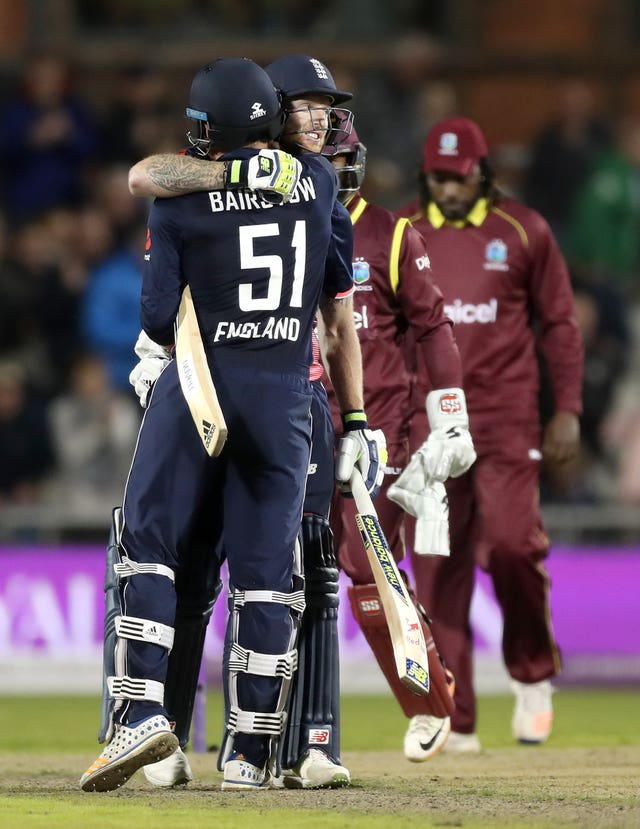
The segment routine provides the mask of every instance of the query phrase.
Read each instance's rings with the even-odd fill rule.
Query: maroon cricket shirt
[[[368,202],[357,193],[347,205],[354,228],[354,316],[361,345],[364,371],[364,394],[367,417],[372,428],[382,428],[389,441],[407,434],[411,403],[411,369],[405,351],[407,342],[416,343],[436,388],[460,387],[462,378],[459,355],[452,334],[450,322],[444,314],[442,295],[433,280],[424,241],[405,219],[400,219],[388,210]],[[336,414],[335,399],[325,376],[335,418]]]
[[[424,211],[415,201],[398,212],[408,217],[424,238],[436,281],[445,297],[445,313],[454,321],[454,334],[462,360],[465,390],[473,435],[479,434],[508,418],[511,423],[536,419],[538,409],[539,373],[535,350],[536,337],[548,364],[557,410],[581,413],[583,345],[574,313],[573,296],[567,267],[546,221],[536,212],[509,197],[490,205],[484,198],[478,201],[465,222],[448,223],[433,202]],[[428,370],[420,363],[416,406],[422,405],[425,392],[436,385],[428,376]]]

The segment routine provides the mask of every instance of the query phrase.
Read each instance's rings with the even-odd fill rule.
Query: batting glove
[[[301,176],[302,166],[298,160],[282,150],[261,150],[258,154],[243,160],[236,159],[226,163],[225,187],[231,189],[245,188],[252,190],[261,190],[263,196],[277,203],[285,203],[289,202]]]
[[[139,335],[134,348],[136,355],[141,358],[129,375],[129,382],[133,386],[142,407],[146,408],[149,391],[171,358],[171,350],[159,345],[149,338],[144,329]]]
[[[422,456],[427,484],[434,481],[443,482],[449,477],[457,478],[467,471],[476,459],[476,454],[470,432],[464,391],[458,388],[434,390],[427,395],[426,408],[431,431],[428,438],[418,451]]]
[[[137,356],[141,358],[152,356],[164,359],[171,359],[171,348],[162,346],[154,342],[143,329],[138,336],[134,349]]]
[[[148,356],[142,358],[137,364],[131,372],[129,376],[129,382],[133,387],[142,407],[146,409],[148,395],[150,390],[170,360],[167,358]]]
[[[385,436],[381,430],[369,431],[365,413],[360,410],[342,414],[344,433],[338,444],[336,464],[336,485],[347,498],[352,496],[350,482],[354,468],[358,468],[371,498],[375,498],[381,486],[388,455]]]

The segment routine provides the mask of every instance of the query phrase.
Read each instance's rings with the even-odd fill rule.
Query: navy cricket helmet
[[[287,103],[294,99],[318,95],[328,96],[330,103],[328,111],[329,123],[326,138],[325,148],[332,148],[352,131],[353,115],[350,110],[334,106],[349,101],[353,97],[351,92],[338,90],[329,69],[318,59],[303,54],[292,54],[283,56],[269,64],[265,70],[284,99],[286,119],[291,110],[287,108]]]
[[[322,153],[332,158],[339,156],[345,156],[346,164],[342,167],[336,168],[339,184],[339,193],[342,195],[359,191],[364,180],[365,175],[367,148],[360,140],[354,126],[350,133],[335,145],[324,149]]]
[[[351,92],[338,90],[331,73],[324,63],[317,59],[303,54],[290,54],[277,59],[265,67],[274,85],[286,99],[302,98],[310,94],[323,94],[329,96],[332,100],[332,104],[342,104],[354,97]]]
[[[255,141],[275,139],[280,133],[284,117],[280,96],[266,71],[248,58],[220,58],[202,68],[193,78],[186,115],[198,123],[198,134],[195,138],[188,132],[189,140],[203,156],[212,147],[227,151]]]

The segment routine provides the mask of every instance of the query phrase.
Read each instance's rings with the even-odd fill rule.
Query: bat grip
[[[361,514],[367,514],[377,516],[376,511],[365,484],[359,469],[354,468],[350,480],[350,486],[357,510]]]

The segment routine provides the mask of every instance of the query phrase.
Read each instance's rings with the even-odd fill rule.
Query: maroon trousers
[[[456,709],[452,719],[453,730],[469,734],[476,728],[476,701],[473,687],[472,640],[469,615],[477,564],[490,574],[504,620],[502,648],[506,668],[513,679],[528,683],[540,681],[559,673],[560,657],[552,631],[548,598],[549,578],[543,562],[548,553],[549,543],[541,519],[538,494],[539,461],[530,455],[540,446],[538,425],[504,424],[500,430],[492,429],[493,438],[473,433],[478,459],[468,473],[457,479],[450,479],[446,485],[449,498],[451,555],[447,558],[411,554],[418,599],[428,609],[432,622],[431,628],[438,649],[456,679],[455,701]],[[412,532],[408,530],[407,539],[411,546]]]

